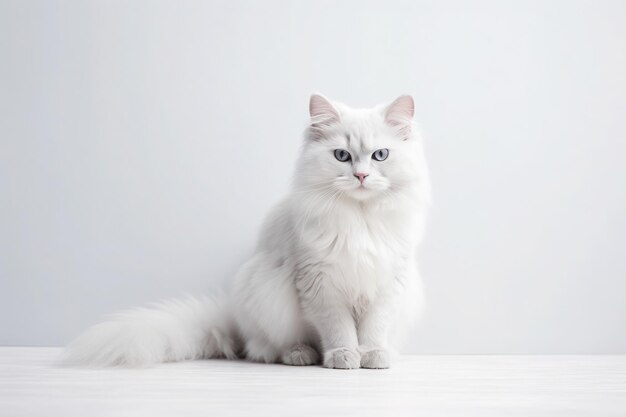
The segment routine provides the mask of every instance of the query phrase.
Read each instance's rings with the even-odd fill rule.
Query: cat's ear
[[[414,115],[414,101],[412,97],[408,95],[402,95],[385,108],[384,115],[386,123],[397,129],[397,133],[405,140],[409,138],[411,131],[412,122]]]
[[[309,109],[311,120],[310,125],[314,138],[320,138],[322,135],[322,130],[326,127],[339,123],[340,119],[339,113],[337,111],[330,102],[329,100],[322,96],[314,93],[310,98],[309,105]]]

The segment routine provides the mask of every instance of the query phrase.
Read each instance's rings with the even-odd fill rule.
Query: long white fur
[[[429,178],[420,138],[413,123],[413,99],[404,95],[390,104],[368,109],[353,109],[314,94],[310,101],[311,124],[307,130],[290,193],[269,214],[264,224],[255,254],[238,272],[230,295],[213,298],[188,298],[119,313],[110,319],[89,329],[65,349],[65,363],[98,366],[145,366],[160,362],[202,358],[241,357],[256,361],[306,365],[321,362],[328,368],[388,368],[393,343],[408,327],[423,302],[415,254],[422,232],[425,212],[430,198]],[[340,162],[334,156],[334,149],[346,149],[352,154],[352,161]],[[370,155],[381,147],[390,150],[386,161],[374,161]],[[361,187],[356,172],[368,173]]]

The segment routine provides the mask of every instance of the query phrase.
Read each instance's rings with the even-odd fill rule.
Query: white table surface
[[[217,360],[165,364],[146,369],[74,369],[55,366],[60,348],[32,348],[0,347],[0,417],[37,416],[208,416],[369,416],[373,415],[390,416],[626,416],[626,356],[406,356],[399,358],[391,370],[329,370],[318,367],[295,367]]]

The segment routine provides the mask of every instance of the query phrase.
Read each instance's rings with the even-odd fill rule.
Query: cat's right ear
[[[322,132],[324,128],[334,125],[340,121],[340,115],[330,102],[329,100],[322,96],[314,93],[310,98],[309,105],[309,109],[311,121],[310,124],[313,135],[315,139],[322,137]]]
[[[407,94],[399,97],[385,109],[385,122],[397,129],[397,134],[405,140],[409,138],[411,131],[412,120],[414,115],[414,111],[415,107],[413,98]]]

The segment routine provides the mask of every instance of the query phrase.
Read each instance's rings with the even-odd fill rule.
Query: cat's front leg
[[[388,332],[391,313],[391,306],[389,300],[384,297],[371,304],[359,321],[358,332],[359,350],[361,354],[361,367],[372,369],[385,369],[390,367],[390,354],[387,345]]]
[[[298,289],[305,314],[316,330],[319,336],[323,355],[323,366],[328,368],[341,369],[351,369],[360,368],[361,358],[358,348],[358,341],[355,322],[350,310],[337,291],[326,283],[323,275],[318,274],[301,278],[298,283]]]

